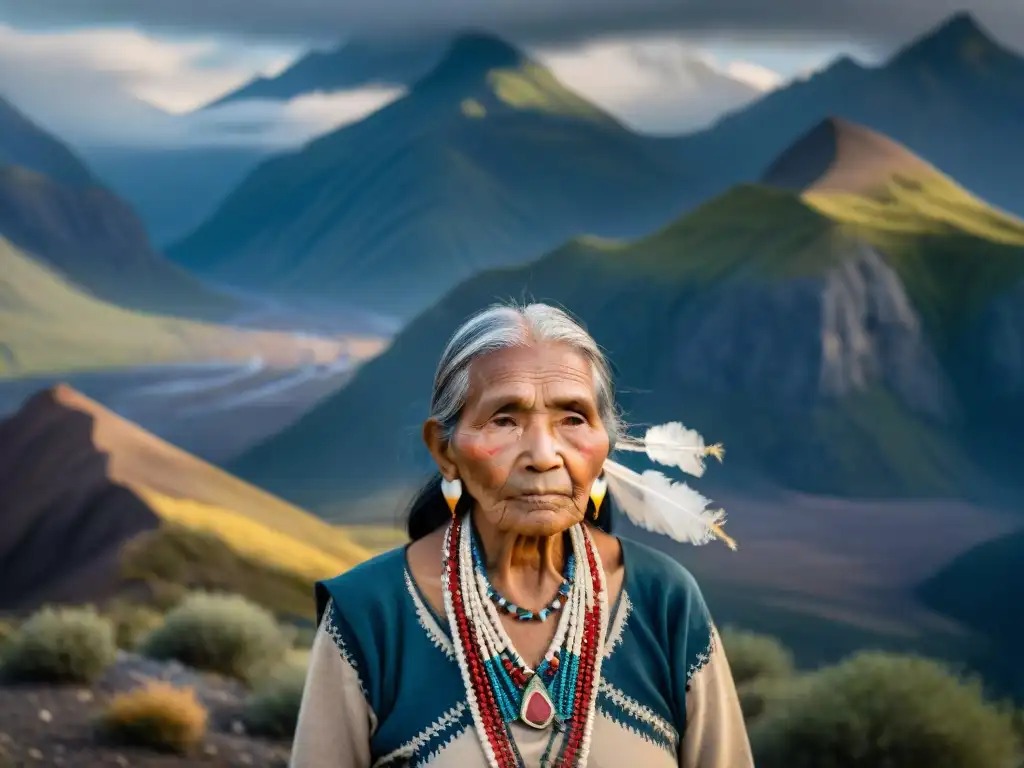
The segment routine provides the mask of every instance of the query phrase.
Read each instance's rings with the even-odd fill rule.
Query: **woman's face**
[[[465,492],[475,499],[480,523],[523,536],[551,536],[584,519],[591,486],[600,474],[609,449],[608,435],[598,413],[590,364],[583,356],[565,344],[539,344],[533,346],[496,351],[473,361],[470,371],[470,385],[467,401],[451,441],[445,444],[436,423],[427,422],[425,437],[446,479],[461,478]]]

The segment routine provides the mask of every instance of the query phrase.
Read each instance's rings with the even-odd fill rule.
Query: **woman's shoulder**
[[[396,597],[405,590],[405,576],[406,570],[405,547],[401,546],[373,557],[332,578],[317,582],[316,589],[318,621],[321,619],[329,601],[333,601],[337,608],[343,608],[345,612],[357,614],[369,611],[375,606],[400,605]]]
[[[701,591],[697,581],[690,571],[668,554],[649,546],[625,537],[619,537],[629,590],[636,596],[641,593],[659,601],[666,600],[673,602],[677,600],[703,602]]]

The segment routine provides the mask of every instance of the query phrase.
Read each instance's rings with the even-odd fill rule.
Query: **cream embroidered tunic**
[[[411,579],[403,548],[383,554],[317,587],[320,626],[315,639],[292,755],[291,768],[389,768],[406,767],[463,768],[487,765],[474,726],[446,622],[431,609]],[[730,669],[699,588],[687,570],[663,554],[628,539],[621,539],[625,569],[622,590],[613,608],[607,636],[589,760],[589,768],[753,768],[753,760]],[[547,755],[557,755],[561,733],[551,727],[541,732],[515,722],[509,726],[526,768],[547,768]]]

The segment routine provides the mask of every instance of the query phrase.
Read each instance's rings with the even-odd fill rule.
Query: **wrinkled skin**
[[[482,542],[491,583],[508,599],[528,609],[539,609],[551,601],[560,584],[566,556],[563,532],[585,518],[591,486],[600,474],[609,450],[609,436],[599,416],[590,365],[584,357],[564,344],[539,344],[493,352],[474,361],[471,367],[469,396],[451,440],[445,440],[439,425],[429,420],[424,427],[424,439],[442,474],[448,480],[458,478],[475,503],[471,515]],[[410,569],[431,603],[441,607],[439,553],[444,540],[442,530],[409,546]],[[539,661],[555,630],[555,621],[522,623],[509,618],[505,627],[520,653],[531,663]],[[621,549],[615,538],[591,529],[608,578],[610,595],[616,595],[622,579]]]

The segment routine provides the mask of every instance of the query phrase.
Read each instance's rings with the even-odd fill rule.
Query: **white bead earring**
[[[453,519],[455,516],[455,510],[463,491],[461,480],[458,477],[450,481],[442,477],[441,484],[441,492],[450,509]]]

